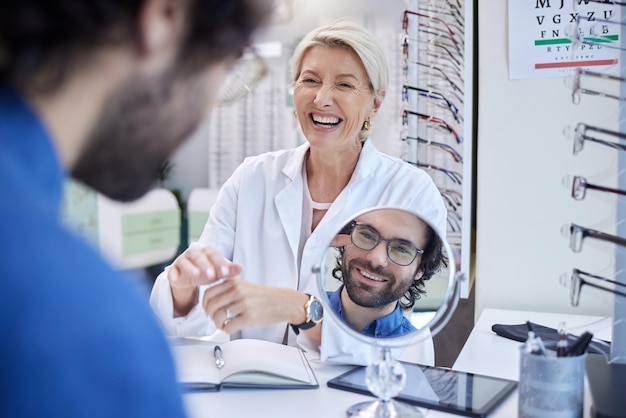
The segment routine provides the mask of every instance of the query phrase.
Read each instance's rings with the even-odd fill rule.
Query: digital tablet
[[[484,417],[516,388],[518,382],[514,381],[442,368],[401,362],[405,368],[407,376],[405,387],[395,399],[410,404],[427,408],[470,417]],[[367,387],[365,379],[366,367],[358,366],[328,381],[329,387],[358,393],[373,396]]]

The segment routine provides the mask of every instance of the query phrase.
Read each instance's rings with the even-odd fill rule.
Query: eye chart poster
[[[619,60],[622,30],[620,5],[612,4],[612,0],[601,1],[583,0],[509,0],[509,79],[561,77],[571,74],[578,66],[596,71],[619,72]]]

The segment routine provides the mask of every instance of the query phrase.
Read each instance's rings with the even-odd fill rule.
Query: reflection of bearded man
[[[402,278],[397,278],[389,271],[381,267],[375,267],[367,261],[362,259],[350,259],[349,254],[344,252],[345,263],[341,263],[341,277],[349,297],[356,304],[363,307],[374,308],[385,306],[396,302],[406,294],[414,282],[419,271],[418,268],[410,277]],[[357,270],[366,275],[370,272],[387,279],[386,285],[383,288],[379,287],[375,288],[353,278],[353,274],[357,274]],[[423,280],[417,279],[420,283],[420,287],[423,287]]]

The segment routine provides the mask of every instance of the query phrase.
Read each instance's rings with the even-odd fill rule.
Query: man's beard
[[[380,268],[376,268],[368,262],[359,262],[355,259],[348,261],[346,270],[346,263],[343,263],[341,269],[343,282],[349,297],[356,304],[363,307],[372,308],[379,308],[397,302],[407,292],[411,285],[413,280],[404,280],[394,288],[397,281],[392,274]],[[390,279],[384,286],[371,286],[357,280],[352,279],[352,273],[357,267]]]
[[[202,120],[204,110],[207,100],[201,95],[204,90],[191,81],[184,81],[175,77],[171,71],[149,79],[135,77],[124,84],[106,101],[99,121],[87,139],[86,144],[70,173],[73,177],[114,200],[127,201],[134,200],[140,197],[153,187],[163,164],[184,140],[190,136]]]

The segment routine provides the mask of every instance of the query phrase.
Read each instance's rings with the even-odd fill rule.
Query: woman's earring
[[[369,131],[371,128],[371,121],[369,120],[365,120],[363,124],[362,130]]]

